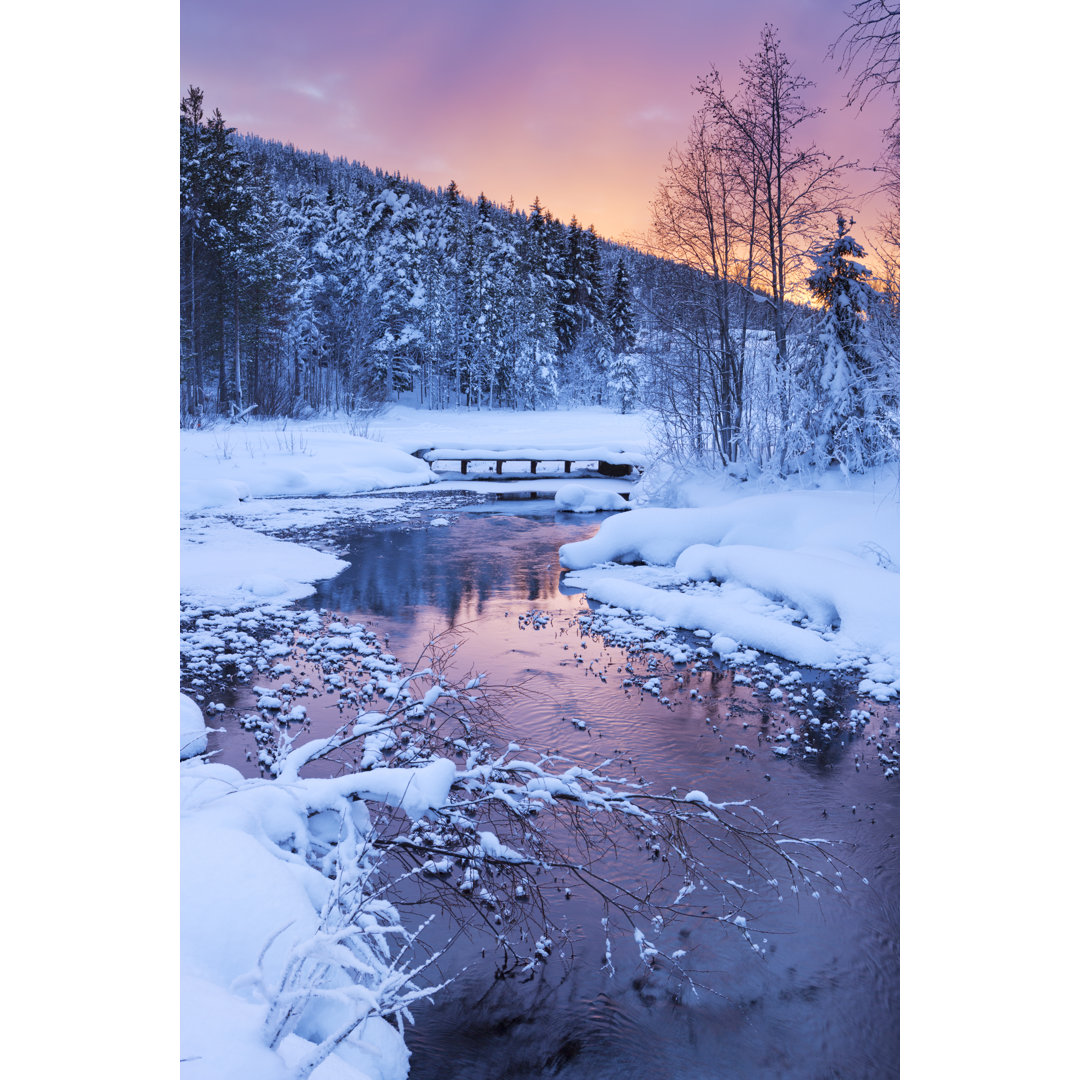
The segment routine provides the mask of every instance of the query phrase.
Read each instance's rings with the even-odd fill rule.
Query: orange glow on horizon
[[[464,195],[527,209],[535,197],[561,221],[594,225],[600,236],[644,247],[652,200],[672,147],[685,137],[698,102],[691,85],[714,66],[736,84],[741,61],[754,53],[765,18],[779,25],[783,45],[799,71],[818,84],[806,97],[829,111],[813,134],[829,153],[872,163],[880,153],[880,131],[888,122],[889,107],[841,110],[846,82],[823,57],[846,23],[836,0],[773,0],[766,11],[746,0],[672,0],[663,10],[631,0],[596,0],[582,9],[566,0],[550,0],[542,25],[525,5],[495,5],[486,0],[463,0],[455,6],[422,0],[392,10],[367,0],[324,0],[301,11],[281,0],[181,0],[181,96],[191,83],[204,89],[208,110],[219,107],[227,122],[238,130],[400,173],[435,189],[455,180]],[[856,210],[872,223],[874,204]]]

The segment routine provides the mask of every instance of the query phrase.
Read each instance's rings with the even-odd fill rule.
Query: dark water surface
[[[431,1003],[414,1008],[416,1026],[407,1032],[413,1080],[545,1077],[634,1080],[736,1078],[886,1078],[899,1074],[899,783],[885,777],[864,737],[884,721],[880,705],[867,732],[832,743],[815,760],[775,756],[767,740],[779,711],[765,691],[734,683],[732,672],[661,663],[662,695],[623,685],[628,655],[580,632],[577,615],[588,608],[583,596],[560,592],[558,546],[594,534],[602,515],[556,514],[549,503],[508,503],[500,510],[458,513],[449,527],[368,528],[355,533],[345,554],[351,568],[322,586],[309,605],[338,612],[390,636],[389,647],[401,661],[417,655],[431,634],[452,625],[464,629],[458,664],[488,672],[492,681],[533,691],[511,702],[505,720],[520,742],[589,762],[618,753],[658,787],[702,788],[714,799],[750,799],[789,833],[830,839],[857,874],[845,874],[840,895],[823,885],[823,899],[767,905],[758,927],[768,939],[761,956],[715,920],[665,928],[658,941],[667,952],[683,948],[706,989],[696,992],[670,974],[644,972],[632,947],[616,947],[614,977],[602,970],[603,936],[599,909],[577,894],[555,913],[565,934],[546,970],[529,982],[492,979],[491,966],[479,959],[479,945],[457,943],[446,959],[447,969],[471,965]],[[821,673],[803,671],[841,709],[855,706],[849,690]],[[613,877],[640,873],[633,859],[609,868]],[[636,674],[646,670],[643,656],[628,658]]]

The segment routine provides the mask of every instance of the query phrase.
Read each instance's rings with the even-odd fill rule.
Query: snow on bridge
[[[588,446],[514,447],[498,444],[455,448],[441,447],[415,450],[412,454],[435,467],[437,462],[457,462],[462,475],[470,475],[469,463],[494,464],[494,472],[489,468],[472,470],[472,475],[503,477],[544,475],[539,470],[540,465],[562,465],[562,475],[577,477],[629,477],[640,472],[646,463],[645,455],[608,446]],[[504,467],[509,464],[519,464],[521,468],[507,473]]]

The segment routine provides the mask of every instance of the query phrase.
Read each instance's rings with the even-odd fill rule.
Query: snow
[[[710,488],[699,480],[677,492],[680,498],[721,504],[673,508],[641,507],[605,520],[592,538],[560,548],[560,564],[571,571],[564,585],[583,589],[591,600],[660,620],[665,625],[710,633],[714,652],[728,656],[745,646],[816,668],[861,668],[869,677],[868,688],[878,699],[895,695],[899,677],[899,506],[894,491],[868,477],[866,490],[787,490],[739,495],[739,487],[719,482]]]
[[[685,549],[695,543],[746,544],[791,550],[816,550],[845,553],[859,560],[886,557],[896,566],[899,556],[899,526],[897,504],[874,493],[850,491],[792,491],[775,494],[757,494],[735,499],[723,506],[674,509],[644,507],[620,518],[605,521],[594,538],[562,547],[560,559],[565,569],[579,569],[608,561],[642,561],[670,566]]]
[[[185,1059],[185,1075],[209,1078],[291,1077],[291,1067],[312,1051],[314,1041],[335,1018],[331,1007],[308,1007],[309,1017],[273,1051],[263,1036],[267,1014],[266,988],[277,985],[288,965],[320,929],[319,914],[332,887],[330,881],[292,851],[307,832],[309,816],[320,803],[320,794],[308,800],[305,780],[289,786],[248,779],[226,766],[194,762],[182,768],[180,852],[181,1057]],[[383,1019],[372,1015],[353,1036],[310,1075],[321,1080],[405,1080],[409,1055],[400,1033]]]
[[[185,759],[204,753],[207,748],[207,728],[204,722],[202,711],[197,703],[181,692],[180,697],[180,758]]]
[[[632,507],[617,494],[631,485],[616,480],[578,481],[537,477],[526,488],[553,492],[556,509],[567,511],[623,510],[603,521],[593,538],[560,549],[567,587],[580,589],[650,637],[677,626],[698,632],[716,653],[733,659],[764,651],[802,665],[860,670],[864,691],[883,700],[896,695],[899,677],[898,506],[887,478],[844,487],[819,476],[817,489],[771,488],[649,467]],[[301,1025],[272,1050],[264,1036],[269,990],[316,936],[333,884],[305,855],[319,832],[344,813],[362,835],[370,826],[368,802],[396,809],[415,821],[443,805],[458,773],[452,760],[427,758],[414,767],[384,766],[378,713],[356,718],[372,727],[364,759],[371,769],[331,779],[302,778],[299,772],[319,746],[300,743],[274,779],[248,780],[229,767],[202,760],[208,732],[199,703],[181,695],[181,769],[181,1053],[190,1077],[287,1077],[341,1014],[313,1004]],[[334,523],[344,514],[404,513],[405,499],[367,494],[383,488],[448,490],[412,451],[446,446],[491,453],[515,446],[554,459],[590,451],[589,459],[616,461],[615,448],[646,462],[651,449],[643,417],[587,408],[558,413],[448,411],[432,413],[396,406],[371,420],[361,436],[344,420],[315,420],[283,426],[254,422],[181,434],[181,591],[185,609],[251,613],[280,622],[289,605],[347,566],[334,555],[279,536],[293,528]],[[374,1015],[311,1074],[318,1080],[406,1080],[409,1052],[398,1030]],[[379,689],[390,692],[402,674],[362,642],[362,629],[334,624],[308,655],[355,651],[385,675]],[[186,649],[239,649],[240,615],[221,615],[185,637]],[[579,793],[572,772],[530,776],[526,789],[537,804]],[[478,835],[479,851],[512,861],[522,857],[492,833]],[[266,708],[299,720],[304,709],[265,687]],[[521,484],[455,483],[452,490],[522,489]],[[418,520],[431,526],[449,526],[432,503]],[[430,708],[442,691],[432,687],[417,705]],[[690,802],[708,804],[705,793],[694,791]]]
[[[707,630],[712,635],[714,652],[729,653],[736,642],[786,658],[796,663],[823,668],[835,668],[840,658],[838,651],[812,631],[792,625],[772,616],[769,605],[765,598],[753,594],[739,595],[732,599],[722,596],[703,596],[685,593],[677,589],[660,589],[600,572],[570,574],[565,584],[571,587],[583,587],[590,599],[616,607],[651,616],[668,626]],[[758,611],[752,606],[756,599]]]
[[[493,461],[497,460],[520,461],[542,460],[577,461],[603,461],[613,464],[645,465],[647,459],[643,453],[630,453],[609,445],[570,445],[557,441],[544,446],[523,446],[519,441],[514,443],[474,444],[458,447],[435,447],[424,453],[424,460],[430,462],[441,460],[462,460]]]
[[[222,521],[203,521],[191,524],[183,530],[180,557],[181,592],[190,603],[235,605],[269,600],[279,604],[292,602],[314,592],[313,582],[335,576],[349,565],[335,557],[299,544],[283,541]]]
[[[369,434],[384,444],[411,453],[416,450],[449,447],[471,447],[492,449],[526,446],[543,451],[546,457],[559,458],[564,448],[585,446],[580,435],[587,431],[590,446],[617,448],[629,454],[648,456],[653,448],[645,413],[620,414],[600,407],[585,407],[559,411],[467,410],[420,411],[396,404],[371,421]]]
[[[380,768],[357,774],[350,774],[330,780],[304,780],[306,802],[313,811],[328,808],[344,797],[358,797],[365,800],[376,800],[389,806],[402,809],[414,820],[421,818],[430,810],[437,809],[445,803],[456,772],[454,763],[447,759],[439,759],[419,768]]]
[[[190,511],[211,507],[232,506],[248,498],[287,495],[345,495],[392,487],[431,484],[435,479],[428,465],[402,450],[344,431],[320,431],[309,425],[242,424],[203,430],[181,431],[181,510]]]
[[[683,551],[676,562],[675,571],[692,580],[727,580],[739,582],[768,596],[794,604],[814,624],[834,628],[864,650],[894,655],[899,651],[899,575],[876,566],[821,555],[743,545],[695,545]]]
[[[555,496],[555,508],[559,510],[577,513],[616,510],[628,510],[631,505],[614,490],[591,487],[580,484],[565,484],[557,489]]]

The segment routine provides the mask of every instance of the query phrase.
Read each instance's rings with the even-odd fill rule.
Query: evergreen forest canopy
[[[810,83],[794,72],[774,28],[765,26],[759,52],[743,65],[737,92],[730,93],[715,70],[697,86],[702,103],[684,145],[673,150],[653,205],[652,254],[605,240],[573,219],[566,226],[535,200],[527,211],[463,197],[454,183],[439,190],[356,163],[235,132],[194,86],[181,103],[181,412],[186,425],[253,410],[264,418],[366,412],[396,400],[431,409],[462,407],[554,408],[590,404],[655,410],[671,458],[781,471],[838,464],[854,472],[895,459],[898,452],[899,292],[897,235],[886,228],[877,251],[887,273],[878,281],[862,263],[866,253],[850,234],[846,181],[853,166],[798,141],[800,124],[818,113],[801,100]],[[898,174],[898,137],[893,133],[886,157],[890,179]]]

